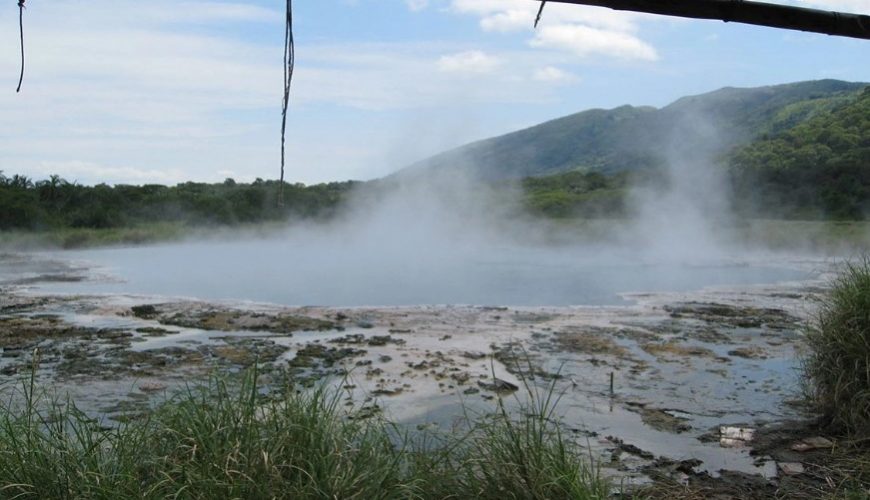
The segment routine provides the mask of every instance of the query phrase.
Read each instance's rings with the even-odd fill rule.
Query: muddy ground
[[[812,476],[812,450],[794,452],[791,448],[814,431],[763,441],[760,436],[782,436],[782,422],[808,420],[799,405],[798,360],[802,348],[801,332],[824,283],[824,275],[812,281],[678,293],[631,295],[634,305],[611,307],[512,308],[460,306],[426,306],[379,308],[291,308],[259,304],[218,303],[135,296],[48,296],[38,288],[42,282],[87,279],[87,268],[18,254],[0,255],[0,390],[11,391],[35,365],[40,383],[58,394],[68,394],[86,411],[117,421],[138,417],[167,394],[218,369],[235,372],[258,363],[264,386],[292,383],[303,386],[329,380],[341,385],[349,398],[408,426],[440,426],[447,429],[465,412],[484,413],[493,409],[497,397],[509,402],[525,397],[521,375],[535,388],[553,387],[560,398],[558,409],[578,443],[625,486],[659,484],[725,497],[774,497],[787,485]]]

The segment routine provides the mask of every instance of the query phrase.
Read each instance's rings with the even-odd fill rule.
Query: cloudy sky
[[[531,0],[296,0],[297,67],[288,129],[288,181],[305,183],[378,177],[441,150],[593,107],[613,107],[625,104],[662,106],[683,95],[702,93],[726,86],[754,86],[824,78],[870,82],[870,42],[710,21],[693,21],[550,3],[537,32],[531,28],[538,3]],[[42,178],[54,173],[82,183],[174,183],[187,180],[276,178],[278,173],[283,40],[283,2],[279,0],[233,1],[169,0],[29,0],[25,20],[28,66],[22,93],[14,94],[19,71],[16,2],[7,0],[0,7],[0,170]],[[870,14],[870,0],[775,0],[779,1]]]

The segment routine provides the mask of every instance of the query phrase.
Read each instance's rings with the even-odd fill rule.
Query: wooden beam
[[[699,19],[708,19],[749,24],[864,39],[870,39],[870,16],[813,9],[745,0],[547,0],[554,2],[605,7],[613,9]]]

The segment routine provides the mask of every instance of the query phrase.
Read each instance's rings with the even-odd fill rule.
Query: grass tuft
[[[554,415],[555,399],[551,390],[543,394],[527,385],[532,397],[514,416],[501,403],[493,414],[470,421],[464,432],[457,434],[402,434],[399,426],[345,407],[341,391],[321,388],[299,392],[288,389],[279,396],[265,394],[257,384],[256,367],[237,379],[215,378],[170,397],[145,418],[107,427],[77,409],[71,401],[56,401],[39,392],[32,378],[25,382],[17,396],[0,406],[0,498],[231,498],[264,499],[287,498],[397,499],[462,498],[521,499],[569,498],[602,499],[610,495],[610,485],[562,432]]]
[[[806,335],[809,351],[803,362],[804,378],[809,399],[833,431],[846,433],[857,439],[870,439],[870,257],[865,257],[855,262],[848,263],[835,279],[830,293],[823,301],[813,326]]]
[[[519,408],[514,416],[507,408],[504,401],[500,399],[495,413],[477,420],[467,417],[471,431],[460,439],[449,439],[440,452],[423,454],[416,465],[436,478],[425,481],[427,498],[542,499],[569,499],[586,500],[610,498],[612,491],[611,484],[602,478],[591,457],[583,456],[579,448],[564,434],[556,413],[558,399],[553,382],[544,390],[533,385],[529,378],[522,378],[526,399],[518,400]]]

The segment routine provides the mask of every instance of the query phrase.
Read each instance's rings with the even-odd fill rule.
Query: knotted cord
[[[25,7],[25,0],[18,0],[19,12],[19,26],[20,36],[21,58],[21,69],[20,76],[17,88],[16,93],[20,92],[21,87],[23,82],[25,67],[25,51],[24,44],[23,21],[23,15]]]
[[[290,90],[292,81],[295,59],[294,41],[293,34],[292,0],[287,0],[286,5],[286,20],[285,39],[284,62],[284,86],[281,137],[281,163],[280,186],[278,202],[279,206],[283,206],[284,202],[285,145],[287,115],[289,104]]]

